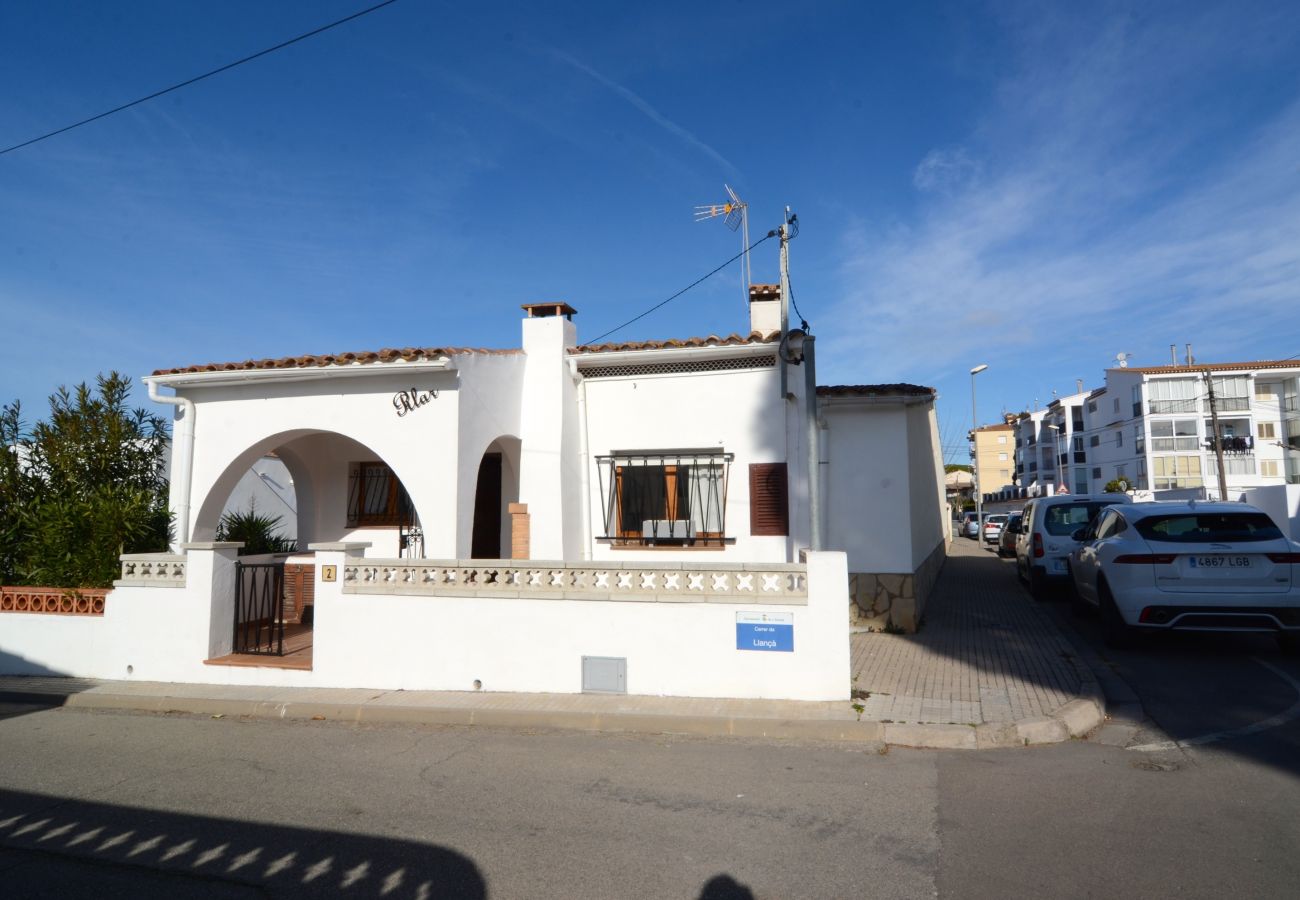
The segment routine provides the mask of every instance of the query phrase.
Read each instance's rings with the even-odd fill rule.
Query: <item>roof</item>
[[[780,284],[751,284],[749,291],[751,302],[763,300],[780,300]]]
[[[212,363],[156,370],[151,374],[158,376],[246,370],[340,367],[361,364],[432,361],[455,355],[474,354],[508,355],[522,353],[517,349],[494,349],[451,347],[384,349],[376,351],[349,352],[336,354],[291,356],[221,363]]]
[[[1014,429],[1014,425],[1007,423],[1001,423],[997,424],[981,426],[973,430],[980,432],[993,431],[1010,431]]]
[[[606,352],[714,347],[753,344],[773,344],[778,341],[779,331],[766,334],[752,331],[747,337],[734,333],[723,338],[716,335],[656,341],[604,343],[595,345],[580,345],[569,349],[570,354],[582,354]]]
[[[892,384],[860,385],[843,385],[817,386],[818,397],[871,397],[894,396],[917,396],[934,397],[937,393],[934,388],[905,383]]]
[[[1111,369],[1107,371],[1124,371],[1143,374],[1198,374],[1208,371],[1229,371],[1286,368],[1300,369],[1300,359],[1257,361],[1233,363],[1213,363],[1176,366],[1172,365],[1148,367],[1130,367],[1119,369]]]

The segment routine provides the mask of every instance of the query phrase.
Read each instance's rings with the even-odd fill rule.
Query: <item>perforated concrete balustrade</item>
[[[107,589],[86,588],[78,589],[68,589],[52,587],[30,587],[19,586],[0,588],[0,612],[22,612],[67,615],[103,615]]]
[[[128,586],[185,587],[187,563],[185,554],[153,554],[129,554],[121,556],[121,577],[115,582],[115,586]]]
[[[807,605],[807,575],[805,565],[755,564],[700,566],[664,564],[648,567],[532,562],[523,565],[481,560],[418,561],[352,559],[343,566],[343,592],[358,594],[401,594],[585,600],[621,600],[651,602],[713,602],[757,604]]]

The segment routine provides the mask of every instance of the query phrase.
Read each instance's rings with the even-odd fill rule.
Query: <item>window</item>
[[[1249,409],[1249,379],[1247,376],[1224,376],[1211,378],[1219,412],[1228,411],[1243,411]]]
[[[349,483],[347,517],[347,527],[388,526],[410,525],[414,523],[414,510],[403,486],[388,466],[381,462],[358,462],[349,465]]]
[[[1276,403],[1275,392],[1275,386],[1270,383],[1255,381],[1254,396],[1257,401]]]
[[[1090,447],[1098,447],[1100,444],[1100,435],[1092,435],[1090,439]]]
[[[1008,461],[1008,454],[1005,452],[999,452],[998,457],[999,461]]]
[[[1120,401],[1117,396],[1113,401],[1113,413],[1119,413],[1120,407]]]
[[[1065,536],[1088,524],[1101,511],[1111,504],[1104,502],[1073,502],[1070,503],[1053,504],[1047,507],[1043,525],[1048,534],[1055,536]]]
[[[1257,431],[1259,439],[1275,439],[1276,435],[1275,423],[1269,422],[1262,422],[1257,424]]]
[[[1080,469],[1076,471],[1075,480],[1075,493],[1080,494],[1087,494],[1089,491],[1089,483],[1086,470]]]
[[[1152,461],[1152,471],[1154,487],[1156,490],[1199,486],[1203,485],[1201,461],[1201,456],[1155,456]]]
[[[1145,540],[1164,543],[1253,542],[1282,540],[1283,534],[1266,514],[1258,512],[1206,513],[1181,513],[1154,515],[1138,520],[1135,528]]]
[[[1092,470],[1092,479],[1101,479],[1101,467],[1094,467]]]
[[[1135,452],[1139,454],[1144,453],[1145,447],[1145,426],[1140,423],[1134,426],[1134,438]]]
[[[1088,413],[1093,414],[1097,413],[1097,401],[1090,401],[1087,405],[1087,409]]]
[[[999,435],[997,439],[997,443],[1001,445],[1005,445],[1007,443],[1007,439],[1006,435]]]
[[[1195,412],[1199,410],[1199,384],[1196,378],[1189,379],[1164,379],[1150,382],[1148,386],[1149,412],[1153,414],[1162,414],[1184,412]]]
[[[1123,446],[1123,436],[1122,431],[1117,429],[1115,433],[1115,444],[1118,448]]]
[[[1134,384],[1131,389],[1132,409],[1132,415],[1136,417],[1140,416],[1142,408],[1141,397],[1141,384]]]
[[[1126,465],[1118,465],[1115,471],[1115,475],[1116,479],[1126,479]]]
[[[1153,452],[1194,450],[1199,449],[1199,440],[1196,419],[1181,419],[1179,420],[1151,420],[1151,445]]]
[[[1002,478],[1005,482],[1008,478],[1009,480],[1010,472],[1008,469],[999,470],[1001,479]]]
[[[1260,474],[1264,477],[1279,477],[1279,468],[1277,460],[1260,460]]]
[[[623,451],[597,458],[597,466],[603,469],[600,481],[605,518],[605,534],[598,539],[625,545],[720,546],[726,543],[724,520],[728,468],[733,455],[713,450]]]

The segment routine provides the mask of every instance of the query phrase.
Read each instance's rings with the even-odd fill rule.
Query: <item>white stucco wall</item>
[[[309,671],[254,667],[208,666],[202,661],[229,651],[234,550],[189,551],[186,587],[119,587],[108,596],[103,618],[5,612],[0,620],[0,674],[49,673],[85,677],[187,682],[393,689],[470,690],[476,678],[486,690],[570,693],[581,690],[581,656],[626,657],[628,693],[685,696],[825,700],[848,699],[850,687],[846,565],[843,553],[810,554],[807,565],[807,604],[747,606],[744,602],[662,602],[386,595],[344,593],[341,581],[315,584],[314,668]],[[736,649],[736,612],[758,609],[794,615],[794,652],[758,652]],[[342,551],[319,551],[318,564],[344,566]]]
[[[826,548],[847,552],[849,572],[894,573],[910,572],[914,569],[912,496],[914,489],[909,479],[909,418],[902,404],[848,405],[824,405],[822,414],[828,425],[822,436],[828,445],[825,455],[828,461],[827,488],[824,499],[826,510]],[[921,499],[927,505],[934,504],[935,493]],[[930,451],[927,446],[923,462],[930,462]]]
[[[735,542],[721,549],[640,549],[611,546],[608,542],[595,542],[593,559],[669,559],[785,562],[794,559],[796,537],[751,536],[750,532],[749,465],[787,461],[785,405],[778,397],[779,373],[773,368],[587,379],[586,423],[592,535],[601,536],[605,531],[601,489],[609,499],[608,469],[598,467],[594,458],[619,450],[719,449],[733,454],[727,487],[725,531]],[[797,531],[800,509],[793,489],[803,474],[796,459],[789,460],[788,473],[792,491],[790,518],[792,531]]]
[[[920,566],[943,540],[948,532],[944,491],[944,473],[938,447],[937,422],[932,404],[909,405],[906,409],[908,453],[908,478],[909,492],[908,515],[911,533],[911,561],[913,570]]]

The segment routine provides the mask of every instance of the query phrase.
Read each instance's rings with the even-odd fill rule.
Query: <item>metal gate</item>
[[[246,564],[237,562],[234,618],[233,653],[284,656],[284,564]]]

